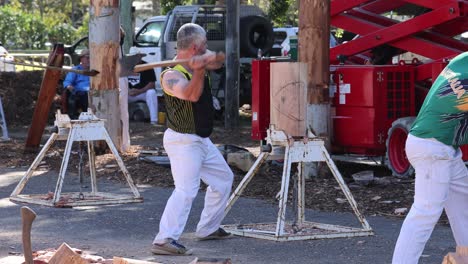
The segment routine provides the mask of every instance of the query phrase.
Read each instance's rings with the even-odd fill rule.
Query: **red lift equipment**
[[[354,39],[330,49],[330,70],[331,76],[330,91],[332,107],[335,113],[333,120],[332,145],[334,154],[354,154],[366,156],[384,156],[387,165],[396,176],[408,176],[414,172],[406,158],[404,146],[408,131],[434,79],[439,75],[450,59],[463,52],[468,51],[468,44],[454,37],[468,31],[468,0],[331,0],[331,25],[359,35]],[[252,138],[262,139],[269,112],[263,94],[268,93],[269,83],[269,61],[254,61],[252,67],[252,110],[260,114],[252,119]],[[404,21],[398,21],[387,17],[388,12],[416,6],[422,13]],[[377,53],[380,48],[380,53],[391,52],[390,59],[381,65],[369,65],[369,59]],[[423,58],[409,61],[402,61],[392,64],[391,57],[402,54],[410,52]],[[468,161],[468,145],[464,145],[464,159]]]
[[[398,176],[409,176],[413,171],[405,155],[404,146],[408,132],[431,84],[431,80],[436,78],[450,59],[463,52],[468,50],[468,43],[455,39],[454,37],[468,31],[468,1],[460,0],[381,0],[374,1],[362,0],[332,0],[331,5],[331,25],[358,34],[357,38],[330,49],[332,82],[331,86],[332,104],[337,114],[333,121],[334,126],[332,143],[335,151],[342,153],[360,154],[368,156],[385,156],[386,165]],[[399,61],[397,65],[392,65],[390,60],[386,65],[364,65],[362,58],[367,58],[375,49],[385,45],[393,47],[396,55],[408,52],[422,56],[425,60],[414,59],[409,62]],[[410,5],[417,5],[422,14],[401,22],[391,19],[384,15],[391,11]],[[465,160],[467,159],[468,147],[464,146]],[[361,58],[361,65],[350,65],[360,61],[356,58]]]

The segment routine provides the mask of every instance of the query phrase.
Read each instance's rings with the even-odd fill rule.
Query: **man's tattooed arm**
[[[168,88],[169,90],[173,90],[174,85],[176,85],[179,81],[179,79],[173,79],[175,78],[171,79],[164,80],[165,86],[165,88]]]

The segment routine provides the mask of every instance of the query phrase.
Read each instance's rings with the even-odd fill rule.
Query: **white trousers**
[[[233,179],[233,173],[220,152],[214,145],[209,138],[203,138],[193,134],[182,134],[167,128],[164,135],[163,143],[170,160],[173,179],[174,179],[175,189],[168,200],[163,214],[160,221],[159,232],[152,243],[157,244],[164,243],[166,239],[171,238],[175,240],[179,239],[185,227],[193,201],[197,194],[200,186],[200,179],[208,185],[205,197],[204,207],[196,231],[196,236],[201,237],[205,237],[217,230],[220,226],[231,190]]]
[[[156,93],[155,89],[150,89],[143,93],[139,94],[135,96],[128,96],[128,102],[131,103],[139,101],[145,101],[148,107],[150,115],[150,121],[153,122],[157,122],[158,120],[158,102]]]
[[[404,221],[396,244],[392,264],[417,264],[419,259],[430,236],[444,208],[448,217],[457,246],[468,246],[468,170],[462,160],[462,154],[460,150],[431,139],[424,139],[409,135],[406,144],[406,154],[416,173],[414,202],[407,216]]]

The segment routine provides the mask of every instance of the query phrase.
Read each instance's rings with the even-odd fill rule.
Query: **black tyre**
[[[262,49],[262,54],[268,53],[273,44],[274,38],[273,28],[270,22],[267,18],[260,16],[248,16],[240,18],[240,29],[239,34],[240,44],[240,52],[241,57],[256,57],[258,53],[258,49]]]
[[[405,146],[406,140],[412,125],[414,123],[415,117],[406,117],[397,119],[393,122],[391,127],[388,132],[388,136],[386,142],[386,164],[389,169],[392,170],[392,175],[400,177],[409,177],[414,173],[414,169],[411,165],[407,158],[405,150]]]

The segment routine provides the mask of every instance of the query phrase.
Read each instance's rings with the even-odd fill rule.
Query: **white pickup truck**
[[[215,51],[221,51],[225,52],[225,47],[226,11],[224,6],[190,5],[192,6],[177,6],[165,16],[157,16],[147,19],[141,29],[136,33],[133,46],[137,47],[140,52],[148,55],[143,59],[147,62],[151,62],[174,59],[176,53],[176,35],[178,30],[183,24],[191,22],[201,25],[207,31],[208,49]],[[270,50],[273,44],[273,29],[270,21],[265,15],[259,7],[251,5],[240,5],[240,21],[239,42],[241,61],[248,65],[251,60],[246,58],[257,57],[259,48],[264,55]],[[211,76],[213,85],[213,95],[220,99],[224,98],[224,70],[221,70]],[[243,65],[241,69],[240,101],[250,101],[250,86],[242,88],[243,84],[249,84],[249,66]],[[161,71],[160,67],[155,69],[158,80]],[[160,94],[159,82],[156,83]],[[247,82],[241,80],[248,78]]]

